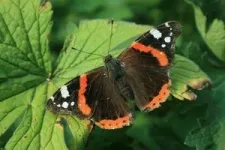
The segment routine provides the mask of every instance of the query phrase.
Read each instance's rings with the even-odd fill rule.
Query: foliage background
[[[131,130],[126,128],[115,131],[108,131],[97,129],[91,134],[87,145],[87,149],[145,149],[155,149],[153,150],[163,149],[172,150],[177,149],[181,150],[202,149],[225,149],[225,145],[221,143],[224,139],[217,135],[215,139],[216,132],[209,135],[204,127],[210,124],[215,124],[219,123],[208,116],[217,116],[217,109],[214,102],[224,98],[214,94],[220,92],[224,95],[225,89],[224,85],[225,80],[224,61],[220,61],[213,53],[199,33],[197,28],[195,19],[202,19],[196,17],[192,4],[200,8],[207,19],[206,24],[207,31],[215,18],[225,21],[225,1],[221,0],[141,0],[115,0],[111,1],[105,0],[74,0],[59,0],[53,2],[55,12],[53,16],[55,23],[53,27],[52,44],[54,51],[60,50],[66,35],[65,28],[73,24],[67,22],[73,22],[78,23],[80,19],[113,18],[116,20],[124,20],[134,22],[139,24],[156,25],[169,20],[177,20],[183,25],[182,34],[177,44],[176,53],[180,54],[192,60],[202,68],[210,77],[213,83],[212,89],[205,90],[200,92],[196,91],[198,96],[197,101],[193,102],[181,101],[175,101],[167,102],[161,109],[149,114],[136,112],[137,118]],[[221,129],[225,125],[221,119]],[[225,26],[218,30],[223,31]],[[213,130],[218,127],[211,126]],[[223,34],[223,41],[225,37],[225,34]],[[225,53],[225,48],[221,50]],[[202,131],[202,135],[198,134]]]
[[[225,44],[217,43],[217,41],[225,43],[225,33],[224,29],[225,15],[225,0],[168,0],[129,0],[52,0],[53,10],[53,27],[49,39],[52,54],[57,57],[62,49],[66,37],[74,30],[75,24],[78,24],[80,20],[85,19],[105,18],[106,19],[113,18],[116,20],[122,20],[134,22],[139,24],[156,25],[169,20],[177,20],[183,25],[182,34],[177,43],[176,53],[186,57],[198,64],[203,71],[211,78],[213,84],[211,88],[200,91],[194,91],[198,96],[197,101],[180,101],[172,97],[159,109],[150,113],[145,113],[135,112],[136,118],[135,122],[131,127],[110,131],[102,130],[96,127],[94,131],[89,135],[88,142],[86,146],[87,150],[96,149],[107,149],[111,150],[118,149],[132,149],[139,150],[143,149],[164,150],[172,150],[176,149],[181,150],[190,150],[194,149],[205,150],[223,150],[225,146],[224,142],[225,138],[225,110],[223,107],[225,103]],[[17,126],[22,119],[18,119],[0,138],[0,147],[4,147],[14,132],[13,126]],[[204,36],[206,32],[210,31],[210,27],[214,21],[215,25],[211,39]],[[65,137],[70,149],[73,149],[73,144],[71,144],[70,137]],[[215,23],[216,18],[224,22]],[[57,135],[63,136],[63,133],[57,131]],[[202,10],[203,14],[199,13],[199,7]],[[204,15],[206,18],[206,24],[204,24]],[[212,42],[215,48],[211,48]],[[202,30],[204,25],[206,29]]]

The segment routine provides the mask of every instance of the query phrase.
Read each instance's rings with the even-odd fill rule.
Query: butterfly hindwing
[[[125,57],[121,60],[125,65],[126,74],[125,77],[134,94],[134,98],[136,101],[137,106],[142,110],[152,110],[159,107],[161,103],[165,101],[169,95],[169,91],[170,81],[168,74],[168,70],[165,68],[158,68],[153,65],[146,65],[146,63],[149,59],[148,55],[146,56],[142,56],[147,54],[142,53],[140,54],[134,50],[130,49],[129,54],[129,56]],[[132,60],[132,64],[130,64],[131,62]]]
[[[97,103],[95,108],[94,109],[94,113],[91,119],[99,126],[102,128],[107,129],[121,128],[122,127],[129,124],[132,120],[132,117],[129,106],[125,99],[120,93],[117,89],[116,83],[117,81],[113,79],[109,73],[105,68],[102,68],[97,71],[94,71],[87,76],[88,86],[86,87],[86,91],[85,95],[87,100],[92,101],[96,101]]]

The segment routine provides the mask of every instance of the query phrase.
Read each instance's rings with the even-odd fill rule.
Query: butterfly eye
[[[112,57],[112,55],[109,55],[104,58],[104,62],[107,63],[110,61],[111,61]]]

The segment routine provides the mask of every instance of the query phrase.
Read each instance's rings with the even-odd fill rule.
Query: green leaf
[[[46,110],[46,101],[56,89],[53,83],[49,81],[52,70],[48,39],[49,33],[52,25],[51,20],[52,12],[50,2],[44,2],[40,7],[40,0],[4,0],[0,2],[0,66],[1,70],[0,75],[0,136],[4,135],[9,129],[14,131],[12,136],[8,141],[4,141],[5,149],[67,149],[64,137],[65,132],[64,127],[61,123],[60,116],[56,116]],[[86,132],[90,127],[82,125],[82,121],[73,122],[73,129],[80,124],[80,129],[76,132],[80,135],[74,135],[74,142],[81,147],[85,144],[86,139],[82,141],[82,138],[87,137]],[[17,126],[12,125],[16,122]]]
[[[36,86],[47,79],[48,74],[51,70],[51,66],[50,55],[48,48],[48,40],[46,40],[51,27],[51,23],[50,19],[52,13],[50,9],[50,5],[48,2],[45,6],[39,7],[39,0],[32,1],[28,0],[27,1],[13,0],[4,0],[0,2],[0,66],[1,70],[0,75],[0,101],[17,94],[22,92],[28,89]]]
[[[149,149],[160,150],[165,149],[172,150],[176,149],[187,150],[191,150],[188,146],[184,145],[184,140],[187,134],[196,124],[196,117],[203,115],[200,113],[198,113],[198,109],[203,110],[203,109],[198,107],[190,109],[190,103],[188,106],[187,102],[185,105],[173,105],[172,110],[166,112],[159,112],[160,110],[154,112],[150,114],[144,113],[136,113],[136,118],[132,126],[128,129],[126,133],[129,137],[133,139],[131,145],[132,145],[139,149]],[[187,109],[189,106],[189,110],[186,110],[186,112],[182,112],[182,109]],[[161,107],[161,111],[165,108]],[[180,126],[184,124],[186,126]],[[163,114],[164,115],[160,115],[160,113]]]
[[[102,20],[82,21],[78,29],[69,31],[76,31],[68,37],[64,46],[64,51],[61,52],[57,60],[55,70],[52,70],[50,53],[48,47],[48,38],[51,27],[51,16],[52,14],[50,2],[43,3],[40,7],[40,0],[2,0],[0,3],[0,50],[1,54],[0,59],[0,69],[1,67],[0,77],[0,134],[5,134],[12,124],[18,120],[18,126],[13,128],[14,132],[12,137],[6,142],[5,149],[63,149],[72,148],[83,149],[87,139],[91,127],[89,122],[82,121],[73,116],[69,116],[55,115],[46,110],[46,100],[62,85],[71,79],[87,71],[103,65],[102,57],[92,54],[84,53],[86,52],[98,54],[104,56],[108,54],[108,48],[114,56],[118,56],[121,52],[129,46],[134,39],[144,32],[151,28],[148,26],[138,25],[131,23],[116,21],[112,29],[113,34],[109,48],[111,29],[111,25],[107,23],[107,20]],[[174,85],[182,86],[191,84],[186,80],[181,81],[185,83],[173,78]],[[191,63],[183,58],[181,66],[187,66]],[[178,74],[183,71],[171,71]],[[179,61],[174,65],[179,68]],[[71,47],[78,49],[73,51]],[[195,74],[202,74],[200,71]],[[179,90],[175,91],[175,93],[179,93]],[[69,141],[66,137],[71,137]],[[197,79],[197,75],[196,77],[190,79]]]
[[[208,30],[206,29],[207,23],[207,19],[199,7],[195,6],[194,4],[190,2],[194,9],[196,25],[201,35],[205,42],[216,57],[220,60],[224,62],[225,62],[225,26],[223,21],[218,19],[214,19],[210,26]]]
[[[137,142],[141,142],[145,147],[149,149],[160,150],[160,146],[154,141],[156,139],[151,138],[150,132],[154,127],[155,123],[157,122],[157,118],[147,116],[147,114],[141,113],[143,114],[137,113],[136,119],[131,128],[128,129],[127,134],[129,136],[134,138]]]
[[[84,149],[88,138],[90,133],[90,129],[92,129],[92,125],[90,120],[85,120],[81,121],[75,117],[73,116],[65,116],[65,118],[67,125],[68,129],[67,133],[68,133],[66,138],[68,142],[67,143],[69,149],[76,149],[80,150]],[[72,134],[69,136],[70,132]]]
[[[172,95],[178,99],[182,100],[186,99],[190,100],[194,100],[198,97],[188,88],[190,87],[194,89],[200,90],[208,86],[211,82],[208,76],[192,61],[182,56],[178,55],[176,55],[174,64],[173,65],[170,71],[172,83],[171,91]]]
[[[221,60],[225,62],[225,26],[223,21],[216,19],[215,19],[210,26],[209,29],[205,38],[209,47],[216,56]]]
[[[188,146],[194,147],[198,150],[206,150],[204,149],[217,150],[224,149],[225,145],[224,142],[225,128],[224,123],[225,125],[224,108],[225,97],[224,90],[225,86],[224,69],[220,69],[215,67],[208,64],[204,64],[204,68],[208,71],[208,73],[212,80],[213,84],[213,89],[209,92],[209,96],[205,98],[208,102],[208,109],[206,115],[203,117],[198,119],[198,126],[191,132],[190,132],[185,141],[185,144],[190,145]],[[207,20],[200,8],[192,4],[195,12],[196,25],[200,33],[208,46],[215,55],[220,60],[225,61],[225,36],[224,23],[218,19],[214,19],[210,25],[208,31],[206,31],[206,22]],[[223,66],[220,61],[220,66]]]
[[[224,116],[225,110],[223,106],[225,105],[225,98],[224,100],[225,95],[224,91],[225,87],[225,79],[223,76],[223,78],[219,80],[219,81],[214,87],[212,91],[212,95],[211,99],[209,96],[209,100],[211,100],[209,104],[209,109],[208,109],[206,117],[199,119],[199,124],[198,128],[197,128],[190,133],[186,140],[186,144],[190,146],[195,147],[199,150],[209,149],[216,150],[224,149],[225,145],[223,141],[224,141],[225,136],[225,118]],[[224,75],[225,73],[224,71],[220,71],[218,74]]]

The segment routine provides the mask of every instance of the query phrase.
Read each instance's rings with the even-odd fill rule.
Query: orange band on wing
[[[150,103],[149,103],[143,108],[146,110],[152,110],[156,108],[160,107],[160,103],[161,103],[165,102],[168,97],[170,94],[170,89],[169,91],[170,83],[171,82],[164,84],[161,89],[158,95],[153,98]]]
[[[141,52],[150,53],[155,57],[156,57],[160,64],[160,66],[167,66],[169,62],[168,63],[168,59],[165,53],[154,48],[150,46],[146,46],[140,43],[136,42],[132,43],[131,47],[135,49],[136,50],[140,51]]]
[[[80,76],[80,88],[78,94],[78,107],[79,109],[83,114],[87,116],[91,114],[91,109],[86,102],[86,98],[84,94],[85,94],[87,85],[87,76],[88,75],[84,74]]]
[[[100,128],[107,129],[116,129],[124,127],[122,126],[126,126],[130,125],[130,124],[132,120],[132,116],[130,113],[129,115],[113,120],[105,119],[98,122],[96,122],[94,123],[100,127]]]

